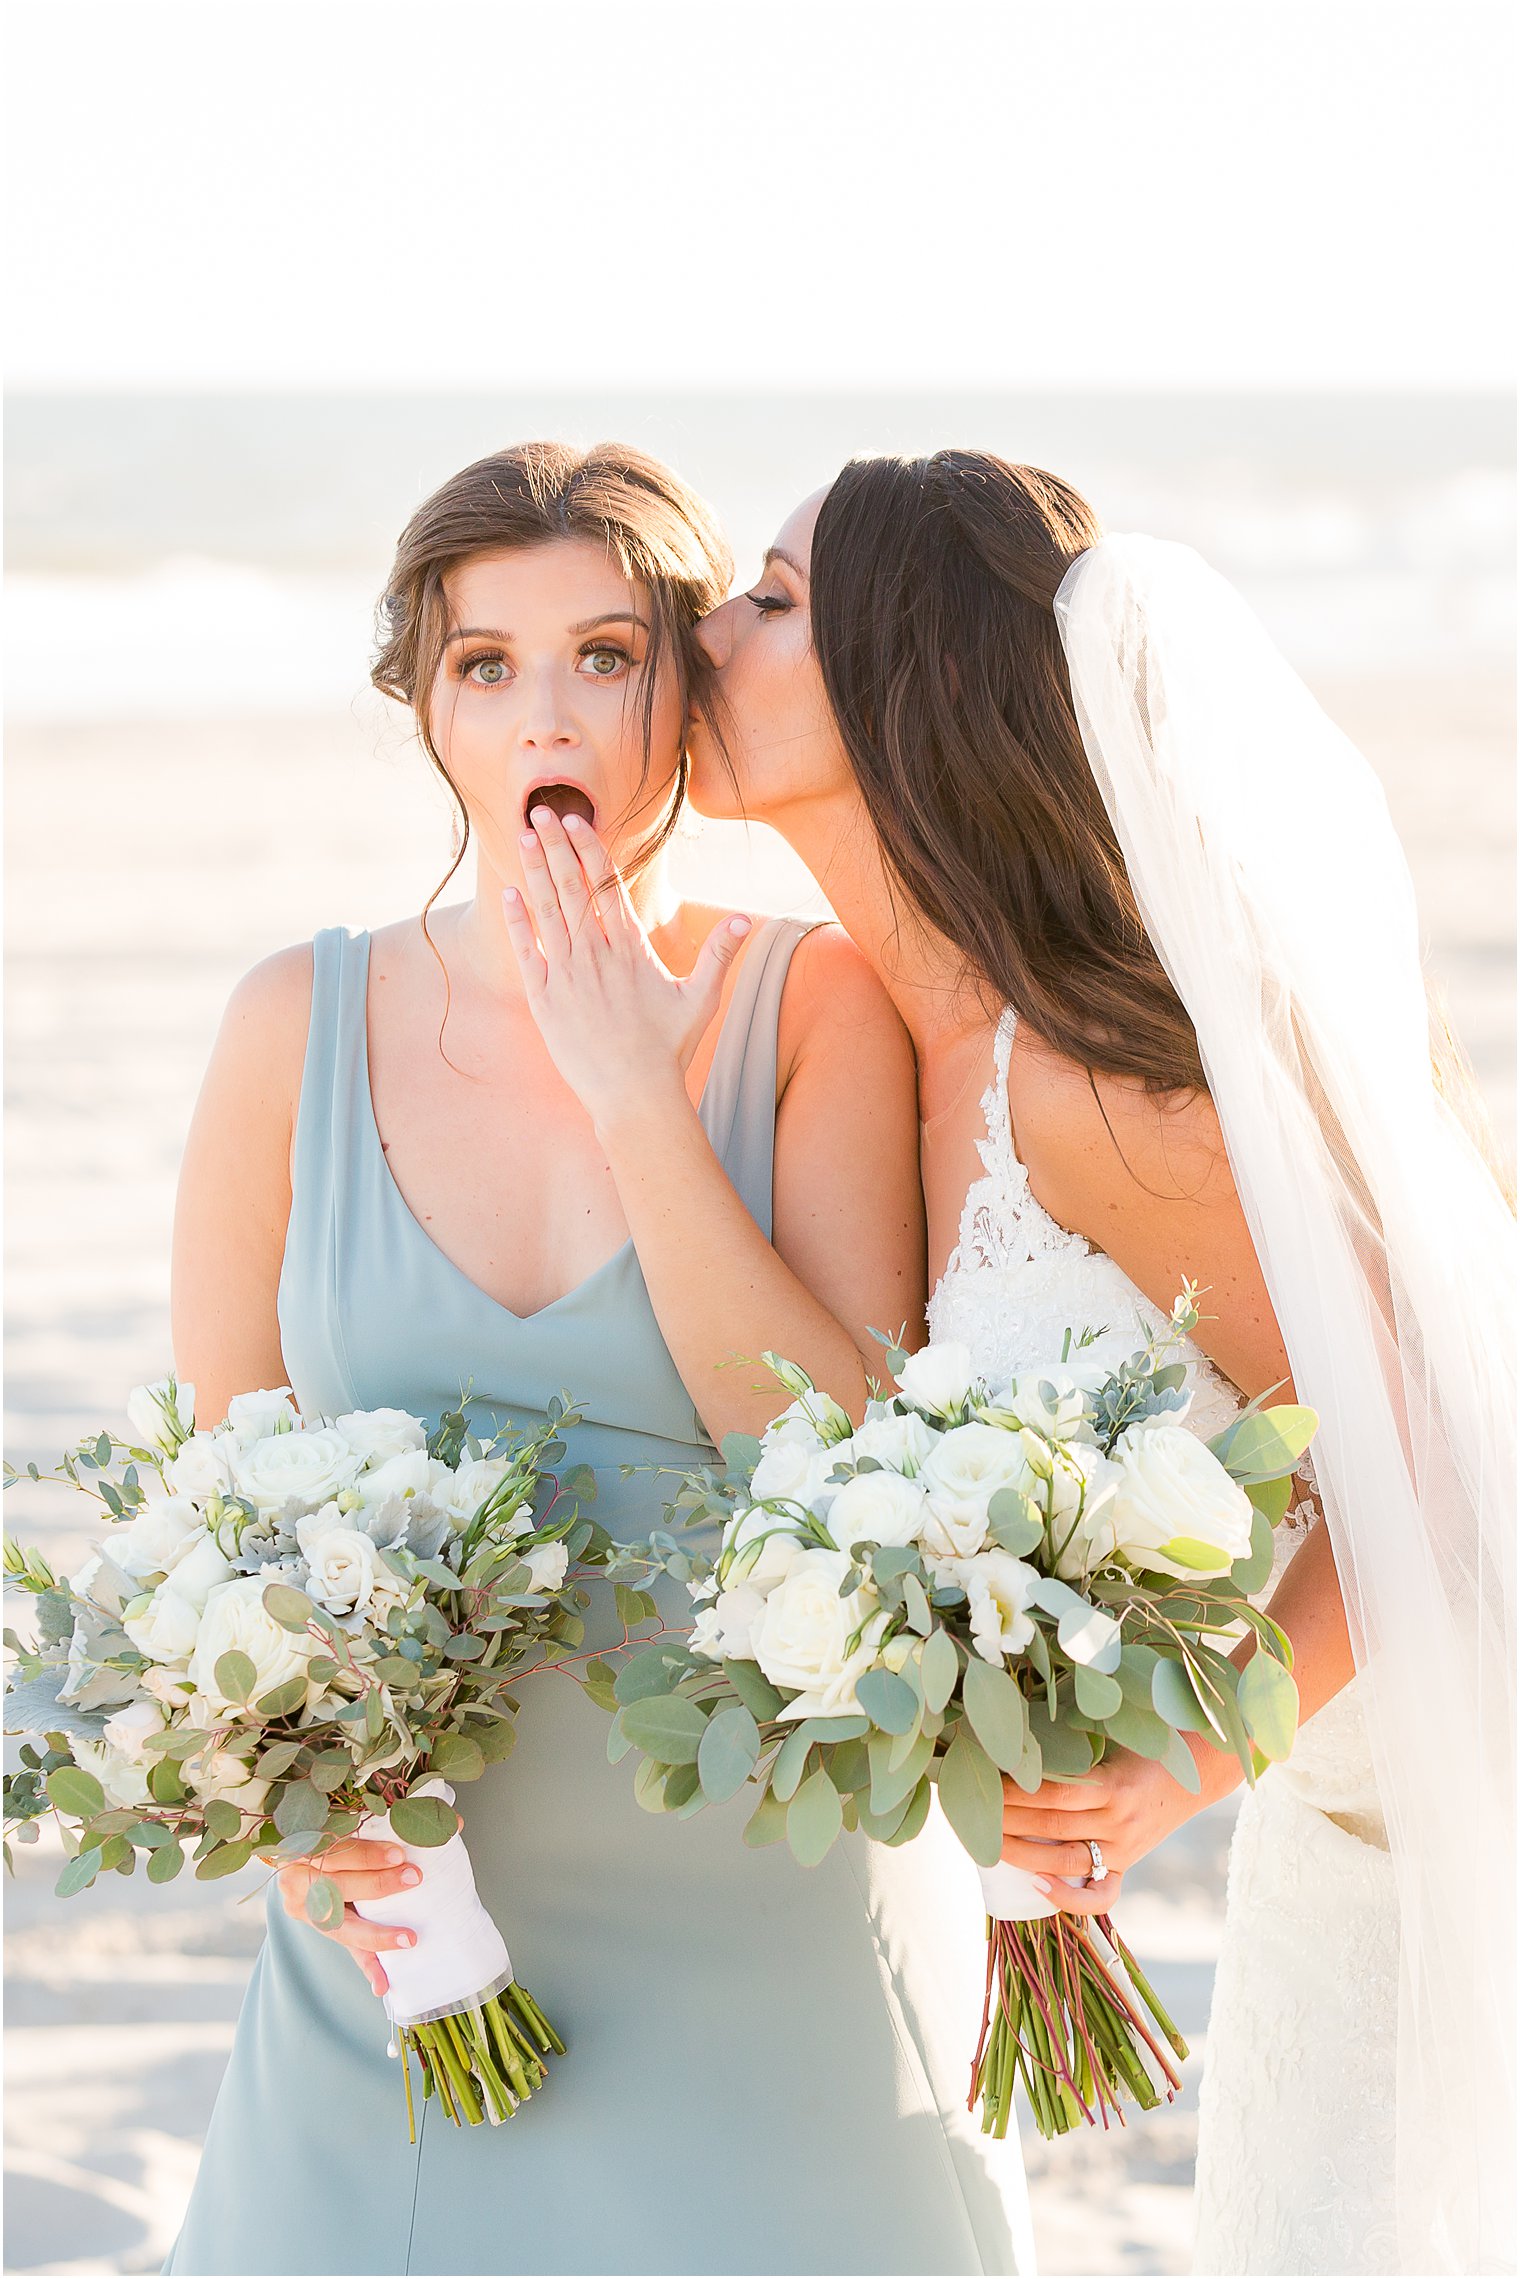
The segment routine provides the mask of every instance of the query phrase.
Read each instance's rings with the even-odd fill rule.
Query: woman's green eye
[[[471,675],[483,685],[498,685],[501,680],[505,678],[506,670],[504,662],[500,659],[487,658],[478,660],[471,669]]]
[[[626,661],[622,652],[616,649],[600,648],[587,652],[587,660],[591,667],[593,677],[611,677]]]

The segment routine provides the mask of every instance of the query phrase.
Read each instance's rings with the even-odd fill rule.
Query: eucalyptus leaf
[[[1022,1558],[1042,1545],[1045,1532],[1043,1516],[1033,1498],[1020,1490],[1004,1488],[997,1491],[990,1500],[987,1517],[989,1532],[996,1545]]]
[[[927,1709],[936,1713],[943,1710],[954,1690],[959,1671],[959,1659],[953,1639],[946,1630],[937,1627],[926,1639],[920,1658],[920,1680]]]
[[[621,1712],[617,1712],[608,1733],[606,1749],[609,1764],[616,1765],[630,1752],[634,1745],[622,1727]]]
[[[216,1880],[239,1871],[253,1855],[253,1844],[250,1839],[221,1844],[201,1860],[195,1871],[198,1880]]]
[[[668,1768],[653,1759],[645,1758],[638,1767],[634,1779],[634,1799],[644,1811],[658,1814],[664,1811],[664,1789]]]
[[[305,1901],[306,1918],[319,1930],[332,1929],[344,1919],[345,1904],[340,1886],[330,1877],[318,1874],[308,1885]]]
[[[743,1832],[743,1841],[749,1848],[761,1848],[778,1841],[785,1835],[787,1822],[787,1805],[767,1788]]]
[[[478,1779],[484,1772],[486,1760],[482,1749],[476,1741],[458,1733],[444,1733],[437,1738],[429,1754],[428,1763],[433,1772],[446,1776],[450,1782]]]
[[[94,1881],[102,1866],[102,1848],[90,1845],[65,1863],[54,1887],[56,1896],[68,1897],[86,1888]]]
[[[214,1669],[215,1684],[226,1701],[239,1705],[246,1701],[256,1680],[257,1674],[256,1666],[247,1654],[237,1650],[231,1650],[218,1657]]]
[[[428,1849],[448,1842],[457,1832],[457,1814],[454,1806],[435,1796],[407,1796],[391,1807],[389,1817],[396,1838],[403,1843]]]
[[[1290,1755],[1296,1735],[1299,1709],[1298,1692],[1294,1677],[1272,1656],[1260,1647],[1241,1673],[1236,1700],[1250,1738],[1268,1762],[1281,1762]]]
[[[148,1881],[156,1885],[170,1882],[182,1871],[185,1856],[178,1841],[171,1841],[153,1850],[147,1859],[146,1872]]]
[[[933,1783],[926,1777],[921,1780],[909,1799],[904,1814],[895,1831],[886,1841],[895,1848],[913,1840],[921,1831],[927,1818],[933,1794]]]
[[[69,1816],[85,1819],[105,1809],[106,1799],[102,1785],[93,1775],[70,1763],[49,1774],[46,1784],[48,1796],[56,1809]]]
[[[1176,1659],[1163,1655],[1158,1658],[1152,1675],[1151,1698],[1156,1714],[1175,1730],[1203,1734],[1212,1731],[1211,1723],[1200,1704],[1186,1666]]]
[[[329,1807],[327,1798],[309,1779],[289,1782],[280,1792],[273,1806],[271,1815],[282,1836],[290,1836],[300,1832],[314,1834],[324,1827]]]
[[[1022,1761],[1029,1734],[1027,1706],[1018,1686],[1002,1667],[991,1665],[974,1654],[969,1659],[961,1687],[966,1716],[980,1744],[996,1766],[1012,1775]]]
[[[698,1765],[694,1762],[671,1767],[668,1771],[663,1790],[663,1802],[665,1810],[677,1812],[696,1799],[707,1802],[703,1794]]]
[[[623,1730],[641,1751],[665,1765],[694,1764],[708,1720],[697,1703],[679,1694],[650,1695],[627,1703],[622,1707]]]
[[[804,1867],[816,1866],[823,1859],[842,1830],[842,1813],[839,1793],[822,1769],[813,1772],[797,1791],[788,1807],[786,1829],[787,1840],[795,1858]]]
[[[722,1663],[723,1672],[735,1692],[757,1720],[763,1723],[777,1719],[785,1705],[784,1698],[753,1662],[729,1658]]]
[[[1315,1410],[1302,1406],[1286,1404],[1244,1416],[1207,1444],[1230,1476],[1245,1487],[1291,1473],[1315,1436],[1319,1421]]]
[[[313,1602],[308,1595],[286,1584],[272,1583],[265,1587],[261,1597],[264,1609],[281,1628],[293,1633],[304,1632],[313,1615]]]
[[[620,1669],[614,1682],[614,1691],[618,1703],[625,1706],[640,1699],[669,1693],[679,1674],[679,1668],[673,1669],[667,1646],[663,1642],[645,1648],[631,1657]]]
[[[207,1802],[203,1814],[205,1826],[218,1837],[226,1839],[235,1838],[240,1834],[242,1826],[242,1816],[237,1807],[228,1801],[220,1798]]]
[[[941,1806],[967,1852],[981,1866],[992,1867],[1001,1855],[1003,1836],[1003,1789],[999,1770],[974,1736],[967,1722],[961,1723],[941,1764],[938,1785]]]
[[[873,1669],[864,1673],[856,1683],[856,1698],[874,1725],[884,1732],[899,1735],[909,1732],[919,1714],[920,1704],[914,1690],[902,1677],[884,1669]]]
[[[910,1794],[926,1770],[934,1752],[933,1739],[921,1732],[905,1759],[894,1765],[890,1762],[893,1746],[891,1737],[877,1734],[867,1743],[871,1772],[870,1810],[879,1817],[885,1815]]]
[[[796,1792],[802,1778],[811,1744],[805,1731],[799,1726],[784,1741],[772,1764],[769,1781],[770,1790],[783,1802],[789,1802]]]
[[[1263,1590],[1270,1579],[1274,1560],[1274,1536],[1271,1515],[1258,1505],[1253,1511],[1250,1552],[1246,1557],[1235,1562],[1230,1571],[1230,1578],[1235,1587],[1245,1595]]]
[[[1074,1690],[1077,1707],[1085,1717],[1101,1723],[1122,1706],[1124,1695],[1115,1677],[1079,1663],[1075,1666],[1073,1674]]]
[[[308,1686],[305,1676],[295,1676],[260,1697],[254,1705],[258,1714],[267,1719],[273,1719],[290,1714],[303,1706],[307,1696]]]
[[[696,1761],[703,1791],[710,1801],[722,1803],[739,1791],[752,1775],[760,1754],[760,1733],[754,1717],[745,1705],[738,1703],[721,1710],[708,1721],[700,1737]]]

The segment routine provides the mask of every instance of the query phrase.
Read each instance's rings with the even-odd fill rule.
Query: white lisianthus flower
[[[109,1806],[120,1809],[139,1809],[152,1803],[146,1769],[103,1741],[71,1737],[70,1752],[76,1763],[99,1781]]]
[[[882,1665],[894,1674],[902,1674],[908,1663],[916,1658],[920,1642],[904,1631],[889,1639],[882,1649],[880,1657]]]
[[[359,1476],[352,1484],[367,1508],[372,1508],[393,1497],[428,1496],[442,1506],[454,1491],[455,1476],[446,1465],[430,1457],[424,1447],[404,1451],[391,1456]]]
[[[854,1425],[847,1412],[827,1394],[815,1388],[795,1398],[765,1430],[761,1442],[763,1450],[783,1439],[816,1446],[832,1446],[850,1437]]]
[[[969,1347],[960,1341],[936,1341],[908,1358],[897,1379],[903,1395],[921,1409],[935,1415],[955,1414],[964,1406],[976,1381]]]
[[[1007,1655],[1023,1652],[1033,1635],[1036,1624],[1028,1611],[1033,1590],[1040,1580],[1037,1568],[996,1547],[958,1563],[957,1578],[967,1592],[972,1639],[980,1658],[999,1667]]]
[[[126,1402],[126,1414],[141,1447],[160,1450],[170,1458],[193,1430],[195,1386],[168,1378],[134,1389]]]
[[[302,1547],[307,1557],[309,1595],[335,1617],[364,1612],[367,1608],[377,1575],[378,1551],[370,1536],[349,1526],[330,1528]]]
[[[305,1677],[314,1642],[307,1635],[288,1632],[275,1622],[263,1605],[264,1576],[238,1576],[211,1590],[187,1671],[197,1695],[224,1711],[237,1707],[222,1696],[215,1680],[215,1662],[228,1651],[242,1652],[253,1663],[255,1675],[249,1694],[253,1701],[296,1677]]]
[[[766,1602],[759,1591],[741,1583],[721,1592],[713,1603],[702,1607],[693,1626],[690,1643],[692,1651],[714,1660],[733,1658],[754,1660],[752,1641],[753,1622]]]
[[[202,1504],[211,1496],[227,1494],[232,1486],[231,1461],[232,1449],[229,1436],[197,1431],[187,1440],[164,1470],[164,1478],[174,1495],[188,1497]]]
[[[291,1431],[300,1429],[300,1419],[290,1387],[254,1391],[234,1396],[229,1403],[225,1422],[234,1447],[240,1450],[282,1430]]]
[[[928,1500],[924,1486],[893,1471],[882,1470],[856,1474],[841,1487],[829,1510],[829,1530],[840,1549],[848,1549],[857,1542],[905,1547],[917,1541],[928,1514]]]
[[[1087,1415],[1087,1400],[1110,1372],[1095,1365],[1077,1366],[1027,1371],[1000,1400],[998,1406],[1019,1424],[1050,1440],[1066,1442],[1092,1438],[1092,1428]]]
[[[281,1432],[266,1436],[233,1454],[233,1477],[237,1492],[260,1509],[278,1509],[291,1500],[310,1505],[327,1501],[353,1482],[361,1461],[335,1427],[325,1426],[308,1431]]]
[[[1114,1553],[1110,1506],[1121,1475],[1118,1467],[1094,1448],[1069,1442],[1063,1451],[1066,1464],[1076,1463],[1083,1476],[1081,1516],[1073,1524],[1069,1473],[1064,1466],[1054,1482],[1057,1517],[1047,1530],[1056,1575],[1069,1582],[1081,1583]]]
[[[722,1571],[729,1580],[741,1580],[751,1589],[765,1596],[784,1576],[804,1547],[789,1516],[754,1507],[727,1523],[722,1540]]]
[[[166,1498],[149,1498],[129,1520],[114,1527],[105,1546],[114,1564],[135,1580],[168,1571],[193,1538],[203,1532],[201,1515],[188,1497],[177,1495]]]
[[[161,1704],[153,1699],[138,1699],[106,1719],[102,1738],[132,1764],[147,1763],[146,1741],[166,1728],[169,1721]]]
[[[815,1549],[803,1551],[751,1620],[752,1655],[772,1684],[797,1691],[797,1697],[780,1712],[784,1719],[847,1714],[858,1709],[855,1687],[860,1676],[878,1663],[880,1638],[887,1619],[873,1590],[863,1586],[841,1598],[840,1585],[851,1564],[847,1553]]]
[[[439,1479],[427,1489],[437,1504],[462,1526],[468,1524],[499,1487],[512,1467],[507,1458],[484,1458],[467,1462],[454,1473],[441,1466]],[[531,1517],[527,1506],[520,1506],[512,1518]]]
[[[409,1413],[391,1407],[373,1410],[350,1412],[335,1419],[335,1428],[367,1467],[376,1468],[394,1457],[426,1448],[426,1429],[424,1423]]]
[[[941,1556],[968,1558],[981,1550],[986,1541],[988,1508],[994,1495],[1007,1487],[1028,1492],[1033,1482],[1021,1436],[973,1421],[943,1434],[924,1466],[920,1479],[929,1493],[929,1511],[921,1536],[926,1548]]]
[[[896,1413],[884,1404],[872,1403],[864,1424],[854,1432],[848,1452],[848,1459],[856,1464],[870,1458],[889,1470],[912,1477],[919,1473],[934,1444],[933,1430],[917,1412]]]
[[[775,1501],[798,1505],[822,1518],[836,1491],[826,1485],[839,1457],[836,1451],[812,1439],[780,1437],[765,1450],[753,1473],[749,1491],[755,1502]]]
[[[1185,1427],[1168,1422],[1139,1425],[1117,1443],[1112,1459],[1119,1475],[1105,1515],[1116,1553],[1136,1566],[1186,1580],[1223,1574],[1250,1550],[1253,1510],[1248,1497],[1203,1442]]]
[[[562,1587],[568,1569],[569,1557],[567,1544],[561,1539],[533,1547],[524,1554],[530,1577],[530,1589],[535,1592],[554,1593]]]
[[[203,1611],[209,1591],[218,1584],[230,1579],[235,1570],[210,1533],[202,1530],[182,1544],[169,1570],[169,1581],[174,1591],[198,1612]]]
[[[194,1607],[167,1582],[159,1586],[143,1608],[123,1615],[123,1627],[134,1646],[152,1661],[170,1663],[184,1662],[196,1646],[201,1618]]]

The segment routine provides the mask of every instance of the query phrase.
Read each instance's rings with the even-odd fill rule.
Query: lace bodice
[[[968,1189],[954,1251],[928,1306],[930,1338],[965,1343],[979,1372],[999,1386],[1030,1366],[1058,1359],[1066,1333],[1096,1332],[1086,1357],[1117,1363],[1129,1357],[1166,1319],[1107,1254],[1051,1218],[1031,1192],[1028,1170],[1017,1156],[1008,1101],[1008,1075],[1017,1017],[1011,1008],[1004,1011],[995,1033],[992,1078],[981,1103],[987,1137],[977,1143],[985,1174]],[[1179,1354],[1189,1367],[1194,1401],[1187,1422],[1206,1437],[1222,1428],[1238,1410],[1241,1396],[1189,1340]]]

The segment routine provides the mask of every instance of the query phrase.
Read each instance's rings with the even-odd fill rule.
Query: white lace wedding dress
[[[1392,1870],[1354,1683],[1303,1726],[1290,1763],[1272,1770],[1244,1797],[1231,1849],[1226,1919],[1200,2091],[1195,2272],[1203,2274],[1385,2274],[1397,2270],[1392,2208],[1399,1924]],[[1054,1222],[1034,1198],[1012,1137],[1007,1085],[1015,1017],[1007,1011],[996,1031],[993,1080],[984,1097],[983,1175],[967,1193],[956,1247],[928,1308],[931,1337],[965,1342],[979,1371],[996,1384],[1061,1353],[1064,1331],[1102,1330],[1090,1354],[1120,1362],[1137,1348],[1136,1321],[1151,1329],[1163,1318],[1109,1256]],[[1189,1426],[1208,1436],[1235,1414],[1240,1396],[1191,1343],[1184,1348],[1193,1387]],[[1304,1533],[1287,1520],[1280,1529],[1271,1590]]]

